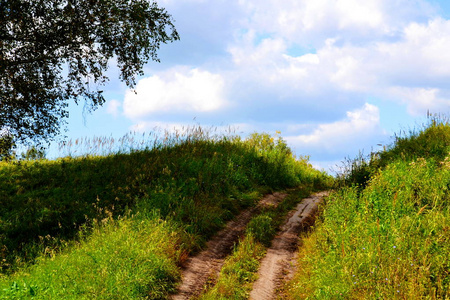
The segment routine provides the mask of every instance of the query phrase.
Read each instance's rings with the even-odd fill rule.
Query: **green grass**
[[[309,166],[306,158],[296,159],[279,136],[276,140],[265,134],[256,134],[246,140],[230,136],[213,137],[200,128],[187,135],[165,136],[160,144],[153,142],[151,147],[99,156],[90,155],[49,160],[0,162],[0,298],[11,299],[145,299],[162,299],[173,291],[179,278],[179,267],[189,254],[199,250],[207,239],[243,208],[255,205],[259,192],[303,185],[312,187],[328,184],[331,178]],[[259,139],[268,140],[266,144],[255,143]]]
[[[369,169],[370,177],[364,185],[357,184],[345,186],[334,193],[328,198],[315,231],[304,240],[304,246],[300,248],[299,271],[295,278],[286,288],[290,298],[301,299],[450,299],[450,164],[449,149],[450,125],[445,122],[434,121],[422,131],[397,141],[391,148],[375,157],[366,165]]]
[[[218,280],[212,288],[198,298],[199,300],[218,299],[247,299],[251,290],[253,282],[257,279],[257,272],[260,264],[260,260],[264,257],[266,250],[262,243],[258,242],[251,233],[247,233],[244,238],[241,239],[238,245],[227,259],[224,264],[220,272]]]
[[[176,263],[180,255],[176,245],[181,236],[170,222],[164,222],[155,217],[146,219],[123,219],[119,221],[107,220],[103,226],[95,226],[89,237],[63,252],[48,258],[40,258],[37,264],[24,269],[11,276],[4,280],[0,290],[0,299],[24,299],[28,298],[39,299],[132,299],[146,296],[149,299],[159,299],[174,289],[174,283],[178,280],[180,275]]]

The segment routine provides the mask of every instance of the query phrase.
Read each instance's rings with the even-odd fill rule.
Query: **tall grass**
[[[443,115],[432,115],[428,114],[428,123],[426,123],[420,128],[402,132],[394,135],[394,142],[390,145],[384,146],[384,150],[377,152],[373,152],[368,155],[361,153],[355,158],[347,158],[338,169],[337,176],[339,180],[340,186],[357,185],[364,188],[372,175],[376,174],[379,170],[384,168],[389,164],[398,160],[411,161],[420,158],[427,158],[437,162],[443,161],[450,151],[450,132],[448,128],[450,125],[449,119]]]
[[[315,232],[305,239],[299,259],[299,272],[289,288],[292,298],[301,299],[450,299],[450,152],[450,125],[446,122],[437,122],[433,120],[425,129],[408,137],[397,139],[394,145],[367,164],[371,175],[364,188],[354,184],[342,188],[329,197]]]
[[[177,267],[185,260],[188,254],[198,250],[208,238],[241,209],[255,204],[258,191],[276,190],[303,184],[311,186],[326,183],[330,179],[324,174],[313,169],[306,160],[296,160],[287,148],[281,147],[282,139],[272,140],[265,147],[256,147],[254,141],[259,135],[243,140],[237,137],[223,135],[219,136],[198,128],[183,134],[166,135],[160,144],[152,140],[152,146],[128,150],[121,145],[121,151],[103,156],[90,154],[77,157],[66,157],[51,161],[47,160],[0,162],[0,298],[26,298],[32,296],[37,299],[84,298],[106,299],[115,294],[119,298],[138,298],[161,299],[173,289],[179,276]]]
[[[3,279],[0,288],[0,299],[125,299],[145,297],[149,299],[159,299],[174,289],[174,283],[178,280],[180,275],[176,263],[180,254],[177,250],[176,244],[180,237],[173,225],[155,218],[141,219],[125,219],[118,221],[109,220],[102,226],[95,226],[89,237],[83,240],[67,250],[57,255],[52,255],[50,259],[40,257],[37,265],[28,267],[7,278]]]
[[[420,130],[410,130],[409,133],[405,133],[401,135],[396,135],[394,144],[385,151],[379,153],[379,159],[375,164],[384,167],[389,163],[397,159],[401,159],[410,161],[419,158],[432,158],[436,161],[443,161],[450,151],[450,132],[448,128],[450,125],[449,119],[442,115],[429,115],[428,123],[423,126]]]
[[[181,143],[199,141],[197,140],[218,141],[226,139],[232,140],[240,138],[235,133],[235,129],[231,127],[224,128],[195,126],[184,126],[171,130],[155,127],[152,131],[139,133],[140,132],[130,132],[119,138],[99,136],[81,138],[60,142],[58,146],[59,156],[66,157],[95,156],[103,156],[123,154],[139,151],[145,151],[172,147]]]
[[[225,262],[220,272],[218,280],[213,286],[198,298],[200,300],[229,299],[240,300],[248,299],[253,283],[257,278],[257,273],[260,263],[266,252],[266,248],[254,238],[253,234],[247,233],[240,241],[232,253]]]

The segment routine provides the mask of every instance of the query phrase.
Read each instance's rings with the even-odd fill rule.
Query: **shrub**
[[[269,247],[272,240],[276,232],[274,226],[272,218],[267,214],[260,214],[254,218],[248,223],[247,228],[247,233],[251,234],[255,239],[257,241],[261,243],[267,247]]]

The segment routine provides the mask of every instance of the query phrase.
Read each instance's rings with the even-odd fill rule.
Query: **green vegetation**
[[[155,217],[142,219],[124,219],[116,221],[106,219],[103,226],[95,226],[89,237],[63,252],[52,256],[50,258],[40,257],[35,266],[24,269],[11,276],[3,278],[0,293],[0,299],[25,299],[29,298],[38,299],[129,299],[138,298],[148,295],[155,299],[162,297],[173,289],[173,284],[180,276],[175,262],[180,258],[175,246],[180,237],[178,232],[174,226]]]
[[[214,299],[247,299],[251,290],[252,284],[257,278],[256,274],[258,270],[260,260],[264,257],[266,250],[264,246],[254,238],[252,234],[248,233],[240,242],[238,246],[234,250],[231,256],[228,257],[223,266],[216,284],[198,299],[205,300]]]
[[[428,126],[419,132],[402,137],[397,137],[395,143],[383,152],[373,155],[369,161],[359,158],[352,163],[348,172],[341,177],[344,186],[328,198],[315,231],[306,238],[300,250],[299,271],[296,277],[286,288],[290,298],[301,299],[446,299],[450,298],[450,141],[450,125],[447,121],[433,118]]]
[[[281,137],[272,137],[266,134],[255,134],[246,140],[228,136],[211,136],[200,128],[194,128],[184,135],[166,136],[150,147],[101,156],[66,157],[52,161],[39,160],[0,162],[0,299],[142,299],[161,299],[173,290],[179,278],[179,267],[189,254],[199,250],[207,239],[243,208],[254,205],[261,192],[303,185],[310,188],[328,184],[331,178],[309,166],[306,158],[295,159]]]
[[[294,158],[281,137],[255,133],[244,141],[237,137],[212,135],[197,127],[185,135],[166,136],[162,139],[140,147],[113,146],[113,154],[67,157],[50,161],[32,153],[23,159],[0,162],[0,299],[161,299],[173,292],[180,279],[180,266],[189,256],[202,248],[206,240],[242,209],[254,205],[262,193],[294,187],[298,188],[278,206],[265,209],[250,221],[245,234],[227,259],[218,279],[207,288],[201,299],[246,299],[263,255],[284,215],[300,199],[312,190],[329,187],[334,180],[309,166],[307,157]],[[340,187],[326,199],[313,232],[305,233],[299,256],[299,270],[294,279],[285,287],[283,295],[290,299],[450,299],[450,123],[435,118],[421,130],[397,138],[391,146],[367,159],[362,156],[347,162],[347,168],[339,177]]]

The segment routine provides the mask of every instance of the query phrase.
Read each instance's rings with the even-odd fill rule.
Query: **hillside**
[[[300,299],[450,299],[450,291],[450,125],[448,121],[433,117],[424,128],[396,138],[395,142],[383,152],[372,155],[368,161],[360,158],[355,160],[341,178],[343,186],[328,197],[315,231],[304,238],[304,246],[300,248],[299,271],[296,276],[285,289],[287,298]]]
[[[191,280],[199,299],[248,299],[259,270],[264,270],[265,256],[269,261],[277,246],[276,241],[283,236],[282,226],[288,211],[313,191],[336,187],[322,202],[314,230],[304,230],[292,245],[298,245],[296,273],[291,280],[283,284],[278,277],[271,280],[272,289],[277,288],[278,296],[284,299],[446,299],[450,297],[450,124],[445,120],[434,118],[423,128],[395,138],[394,143],[379,153],[372,153],[369,158],[359,157],[345,165],[346,169],[335,181],[327,175],[312,168],[305,157],[295,158],[281,137],[255,133],[245,140],[229,136],[211,137],[200,130],[191,132],[188,136],[174,138],[150,148],[101,156],[68,157],[55,160],[14,161],[0,164],[0,224],[1,252],[0,299],[165,299],[192,292],[191,288],[183,289],[181,274],[187,263],[205,255],[216,262],[217,278],[205,272],[201,283]],[[224,252],[208,254],[205,243],[223,242],[219,229],[235,231],[232,241],[227,239]],[[277,200],[268,206],[261,205],[263,195],[276,191],[285,191],[269,196]],[[294,213],[301,215],[302,208]]]
[[[199,128],[182,137],[174,136],[150,148],[101,156],[66,157],[55,160],[41,160],[0,162],[0,299],[142,299],[161,299],[173,292],[180,279],[180,267],[190,254],[199,251],[207,240],[243,209],[254,206],[263,193],[293,187],[302,187],[304,193],[327,186],[333,181],[330,177],[312,168],[305,158],[295,159],[281,137],[255,133],[246,140],[231,136],[211,137]]]

